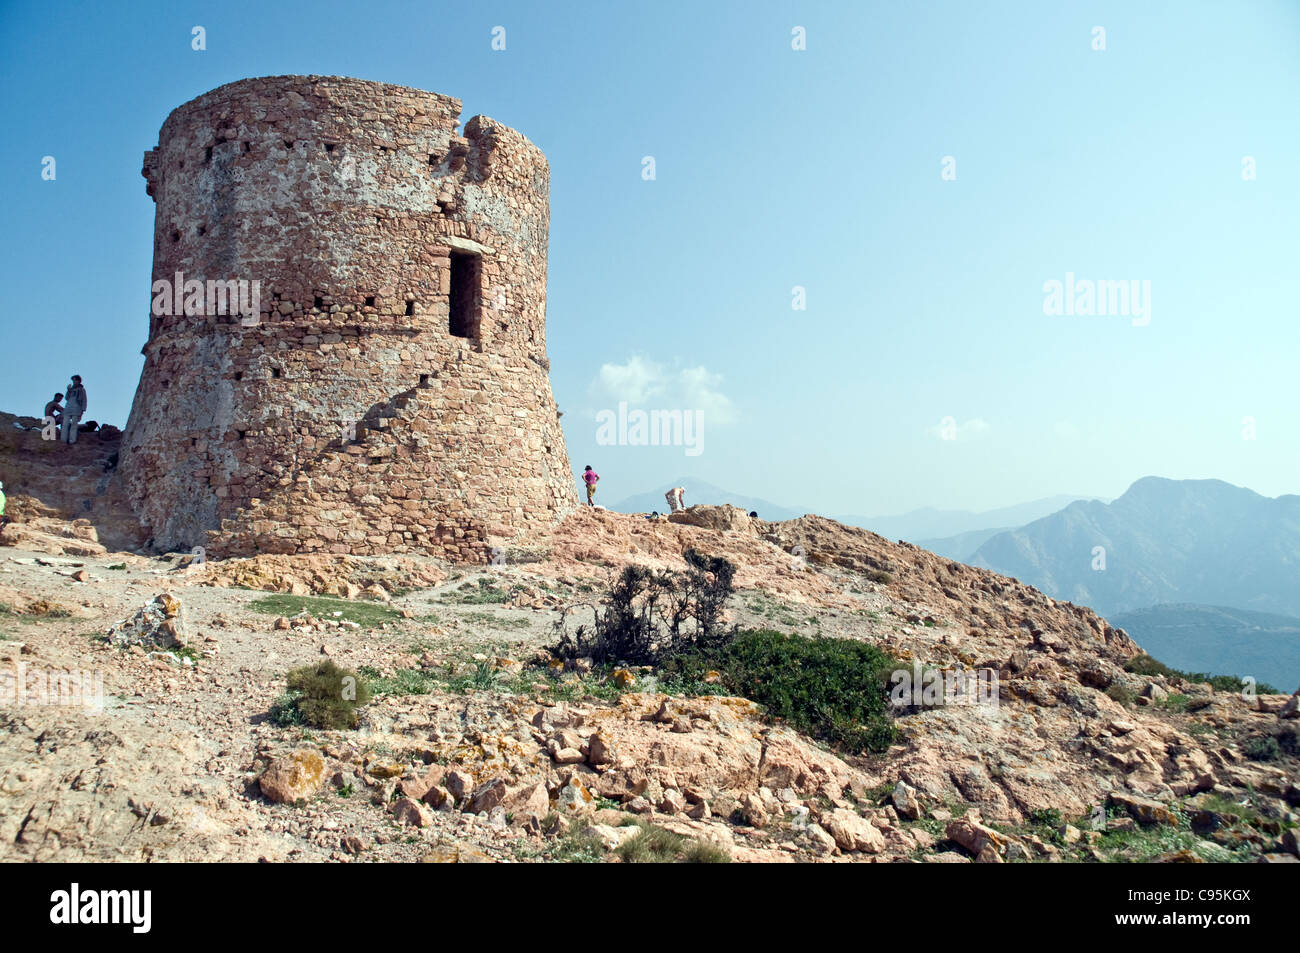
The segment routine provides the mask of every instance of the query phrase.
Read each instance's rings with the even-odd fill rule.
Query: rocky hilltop
[[[524,545],[498,546],[492,564],[468,566],[425,556],[266,555],[219,561],[142,554],[112,475],[113,436],[44,448],[7,418],[0,467],[14,519],[0,535],[0,699],[0,858],[11,860],[547,861],[552,860],[918,861],[1295,860],[1300,744],[1297,696],[1244,694],[1159,669],[1126,634],[1087,609],[1051,598],[1017,581],[816,516],[766,523],[728,506],[697,506],[667,519],[582,509]],[[648,669],[564,664],[546,652],[565,606],[599,600],[623,565],[683,570],[686,549],[727,557],[738,569],[727,618],[738,626],[860,642],[888,654],[902,671],[985,672],[996,678],[996,704],[954,696],[894,710],[895,743],[877,754],[834,749],[774,719],[750,699],[682,690]],[[353,729],[314,729],[284,716],[288,672],[327,659],[360,676],[373,694]],[[22,673],[27,695],[14,697],[14,673]],[[66,698],[75,674],[85,697]]]

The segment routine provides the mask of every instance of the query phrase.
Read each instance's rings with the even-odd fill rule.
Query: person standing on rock
[[[82,378],[78,375],[73,375],[67,393],[67,401],[62,423],[62,440],[69,445],[75,444],[80,420],[86,411],[88,404],[86,391],[82,384]]]
[[[596,492],[596,486],[600,478],[590,465],[586,465],[582,478],[586,486],[587,501],[589,506],[594,506],[594,499]]]
[[[684,487],[676,487],[669,490],[665,495],[670,508],[670,514],[685,509],[683,501]]]

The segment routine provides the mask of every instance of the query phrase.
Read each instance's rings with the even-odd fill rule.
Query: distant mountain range
[[[1058,511],[1074,501],[1093,498],[1080,495],[1057,495],[988,511],[946,510],[928,507],[893,516],[874,516],[845,515],[833,517],[841,522],[868,529],[891,540],[901,539],[940,552],[922,542],[929,540],[949,548],[965,546],[981,532],[991,536],[1008,528],[1018,527]],[[973,553],[974,547],[967,554]]]
[[[1114,502],[1078,501],[1053,514],[984,541],[969,562],[1021,580],[1054,597],[1085,605],[1107,616],[1159,604],[1189,601],[1300,617],[1300,496],[1289,495],[1272,498],[1217,480],[1173,480],[1149,477],[1137,481]]]
[[[1108,621],[1128,632],[1146,652],[1166,664],[1185,671],[1253,677],[1282,691],[1289,692],[1300,686],[1300,617],[1254,612],[1227,607],[1189,604],[1166,604],[1109,616]]]
[[[909,540],[922,548],[959,562],[968,562],[983,543],[997,535],[1018,528],[1013,526],[1005,526],[986,529],[977,529],[943,538]]]

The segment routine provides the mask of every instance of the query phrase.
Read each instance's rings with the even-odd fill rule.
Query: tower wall
[[[578,502],[548,377],[545,330],[549,171],[544,155],[522,135],[484,116],[473,117],[458,136],[459,100],[407,88],[338,77],[272,77],[225,85],[176,109],[163,124],[157,147],[146,153],[143,172],[155,202],[154,297],[142,376],[123,440],[120,469],[129,497],[160,548],[205,547],[210,554],[440,552],[456,558],[481,558],[489,537],[512,537],[554,522]],[[245,281],[248,315],[209,292],[209,283]],[[190,313],[159,313],[188,299]]]

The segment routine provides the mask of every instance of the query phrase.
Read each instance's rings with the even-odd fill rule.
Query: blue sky
[[[73,371],[85,376],[95,420],[124,424],[141,365],[149,302],[153,208],[138,170],[169,110],[217,85],[248,76],[299,73],[351,75],[443,92],[522,131],[548,154],[552,185],[548,325],[552,378],[574,467],[596,465],[607,503],[683,475],[818,512],[884,514],[924,506],[984,509],[1064,492],[1116,496],[1137,477],[1220,478],[1271,495],[1300,491],[1300,268],[1300,3],[1118,3],[340,3],[0,3],[0,159],[7,227],[0,231],[0,272],[10,293],[1,316],[0,409],[34,414]],[[702,410],[702,449],[598,445],[595,415],[622,400],[642,409]],[[1150,281],[1150,323],[1136,326],[1128,316],[1044,315],[1044,282],[1087,279]],[[191,50],[192,26],[206,28],[207,50]],[[491,49],[493,26],[506,27],[506,50]],[[56,157],[57,179],[41,179],[45,155]],[[805,28],[806,50],[792,50],[793,27]],[[794,287],[805,288],[806,310],[792,309]],[[656,178],[643,179],[643,156],[654,156]],[[955,159],[955,180],[941,177],[944,156]],[[1095,26],[1105,28],[1105,50],[1093,50]],[[1255,179],[1242,179],[1245,156],[1255,160]]]

